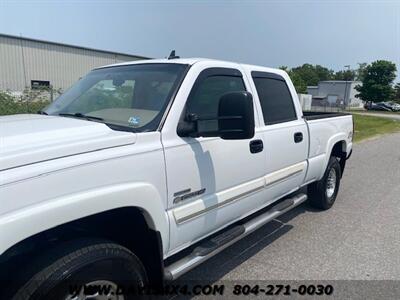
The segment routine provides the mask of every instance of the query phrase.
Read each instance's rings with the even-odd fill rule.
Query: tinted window
[[[256,86],[257,91],[260,101],[263,113],[264,119],[265,124],[267,125],[290,121],[294,120],[297,118],[291,95],[289,90],[286,84],[283,80],[273,78],[261,77],[253,77],[254,82]]]
[[[220,97],[225,94],[230,92],[237,91],[241,91],[245,90],[245,86],[241,77],[231,76],[227,76],[213,75],[206,78],[200,82],[196,83],[188,100],[187,105],[187,113],[192,113],[196,114],[200,117],[217,117],[218,111],[218,105]]]

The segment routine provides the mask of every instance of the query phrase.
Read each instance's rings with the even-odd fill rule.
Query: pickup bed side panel
[[[160,141],[160,133],[152,133],[138,134],[137,142],[132,145],[49,161],[23,168],[22,173],[29,174],[29,178],[18,180],[21,172],[20,168],[0,173],[2,179],[0,186],[0,254],[19,242],[33,235],[65,223],[98,213],[118,208],[129,207],[138,207],[143,213],[150,227],[160,232],[162,238],[164,253],[167,249],[169,238],[169,224],[166,212],[166,185],[163,153]],[[124,228],[127,234],[135,234],[135,228]]]
[[[339,142],[344,142],[342,151],[349,153],[352,147],[352,135],[353,130],[352,115],[345,115],[336,117],[319,119],[307,121],[309,129],[310,137],[309,160],[309,167],[305,181],[305,183],[321,179],[325,171],[334,145]]]

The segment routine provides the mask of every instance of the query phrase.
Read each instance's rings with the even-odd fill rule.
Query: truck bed
[[[343,116],[350,115],[349,113],[333,112],[322,112],[308,111],[304,112],[303,110],[303,113],[304,119],[308,120],[312,120],[328,118],[337,117]]]

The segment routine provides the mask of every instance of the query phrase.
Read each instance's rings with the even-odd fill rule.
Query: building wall
[[[0,35],[0,90],[23,91],[25,87],[30,87],[31,80],[44,80],[49,81],[54,88],[65,90],[80,78],[94,68],[100,66],[119,62],[136,60],[143,58],[136,56],[132,56],[88,49],[64,45],[31,40],[27,39],[5,36]]]
[[[301,105],[303,111],[309,111],[311,110],[312,102],[312,95],[310,94],[300,94],[299,92],[298,97],[299,101]]]
[[[328,96],[337,96],[338,102],[346,104],[346,106],[362,106],[362,101],[354,96],[359,93],[355,89],[355,85],[361,84],[361,82],[355,81],[321,81],[318,85],[317,94],[312,86],[308,90],[312,91],[313,98],[315,96],[325,97],[328,98]]]
[[[317,96],[318,94],[318,86],[307,86],[307,94],[314,96]]]
[[[358,85],[362,85],[362,82],[352,82],[351,84],[350,95],[349,93],[350,101],[350,106],[359,107],[363,107],[364,104],[362,100],[361,99],[356,97],[356,96],[359,92],[354,88]]]

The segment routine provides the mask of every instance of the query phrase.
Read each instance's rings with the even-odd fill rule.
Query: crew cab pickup
[[[310,204],[321,209],[329,209],[336,199],[345,164],[352,151],[353,123],[351,115],[336,113],[303,113],[293,84],[284,70],[206,59],[163,59],[130,62],[97,68],[81,79],[54,102],[38,114],[0,116],[0,269],[4,280],[8,280],[7,291],[16,299],[84,299],[69,296],[64,282],[80,280],[85,285],[104,283],[115,289],[123,282],[128,282],[138,289],[159,287],[167,280],[173,280],[278,216],[308,200]]]

